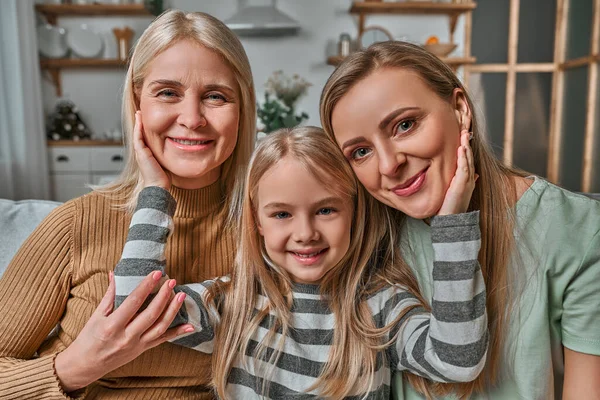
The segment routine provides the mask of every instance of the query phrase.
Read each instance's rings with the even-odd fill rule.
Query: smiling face
[[[204,47],[189,41],[180,41],[158,55],[150,64],[138,97],[146,143],[160,164],[172,174],[173,185],[183,188],[192,189],[204,187],[216,181],[220,175],[221,166],[233,152],[237,141],[240,112],[238,87],[232,70],[218,54]]]
[[[451,102],[444,100],[429,88],[418,74],[405,69],[395,68],[383,68],[377,70],[355,84],[338,102],[333,110],[331,122],[335,138],[362,184],[378,200],[414,218],[423,219],[435,215],[442,205],[447,190],[456,171],[458,149],[461,129],[470,126],[470,113],[464,95],[456,88]]]
[[[278,162],[263,175],[258,184],[257,195],[256,215],[260,233],[263,237],[266,251],[271,260],[289,273],[292,280],[299,283],[318,283],[325,274],[341,260],[349,249],[353,209],[352,201],[332,191],[304,167],[300,162],[288,156]]]

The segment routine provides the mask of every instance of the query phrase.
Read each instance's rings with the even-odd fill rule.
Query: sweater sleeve
[[[385,318],[388,323],[395,320],[408,306],[414,306],[397,325],[395,332],[399,331],[396,341],[391,348],[392,358],[399,370],[406,370],[435,381],[446,382],[466,382],[474,380],[480,373],[485,365],[488,342],[488,334],[485,285],[478,260],[478,255],[481,243],[479,224],[479,211],[469,213],[435,217],[431,224],[434,253],[432,313],[425,313],[413,296],[396,287],[391,290],[392,305],[389,314]]]
[[[168,278],[165,272],[165,247],[169,236],[173,228],[173,217],[176,205],[174,200],[168,191],[158,187],[147,187],[140,192],[136,209],[132,218],[122,256],[115,269],[115,279],[116,289],[115,308],[121,305],[125,300],[145,278],[150,273],[157,270],[161,271],[163,275],[162,279],[141,308],[145,308],[157,293],[160,287]],[[206,353],[212,353],[214,333],[213,323],[218,321],[218,313],[214,301],[207,307],[205,300],[206,291],[216,281],[208,281],[200,283],[174,286],[174,293],[186,292],[186,298],[175,319],[171,326],[176,326],[187,323],[193,324],[194,332],[172,339],[172,343],[191,348]]]
[[[7,268],[0,282],[0,399],[70,399],[62,390],[54,369],[54,359],[58,353],[36,358],[35,354],[47,336],[60,320],[65,309],[70,290],[72,273],[72,227],[76,205],[70,201],[52,211],[23,244]]]

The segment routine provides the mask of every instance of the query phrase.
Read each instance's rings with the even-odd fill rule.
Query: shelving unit
[[[83,5],[75,4],[35,4],[35,10],[44,16],[49,24],[56,25],[58,17],[81,17],[86,16],[90,17],[111,16],[151,16],[152,14],[145,8],[143,4],[125,4],[121,5],[99,4],[87,4]],[[56,96],[62,96],[61,69],[89,68],[123,68],[127,66],[127,60],[111,59],[71,58],[50,59],[40,58],[40,65],[42,70],[47,70],[50,76],[52,82],[56,89]]]
[[[455,69],[462,65],[473,64],[477,61],[470,53],[471,13],[477,6],[475,2],[461,3],[444,3],[416,1],[383,2],[371,1],[356,1],[352,3],[349,13],[358,14],[358,37],[362,34],[365,29],[365,24],[366,16],[372,14],[393,14],[416,15],[448,15],[450,20],[449,23],[450,42],[454,44],[454,35],[458,19],[461,15],[466,14],[464,53],[462,57],[442,57],[441,59]],[[328,65],[338,65],[344,57],[334,56],[327,59]]]
[[[69,147],[92,146],[123,146],[123,143],[121,141],[103,140],[91,140],[83,139],[78,141],[68,140],[48,140],[47,145],[49,147],[63,147],[67,146]]]

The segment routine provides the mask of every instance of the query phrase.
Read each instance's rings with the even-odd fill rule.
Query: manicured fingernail
[[[155,271],[154,273],[153,271],[152,277],[155,281],[159,281],[161,279],[162,275],[161,271]]]
[[[194,328],[190,327],[188,328],[187,328],[183,331],[186,333],[190,333],[194,331]]]
[[[175,279],[171,279],[168,284],[169,288],[172,289],[174,288],[176,284],[176,280]]]
[[[179,293],[177,296],[177,302],[181,303],[185,300],[186,294],[184,293]]]

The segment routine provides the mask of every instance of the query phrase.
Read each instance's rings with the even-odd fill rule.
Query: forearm
[[[485,363],[488,339],[485,284],[477,258],[481,245],[478,212],[465,214],[457,214],[434,218],[431,223],[434,254],[432,311],[430,315],[416,315],[407,321],[407,327],[415,328],[404,330],[404,343],[411,348],[398,348],[399,354],[406,354],[401,360],[401,365],[416,373],[437,381],[472,381],[479,375]]]
[[[115,310],[124,300],[143,280],[147,275],[154,271],[160,271],[164,274],[161,284],[168,279],[165,273],[165,248],[168,237],[173,227],[172,217],[176,206],[175,201],[166,190],[156,187],[147,187],[140,193],[137,206],[131,221],[122,256],[115,269],[115,281],[116,287]],[[160,286],[159,283],[155,292],[149,297],[147,303],[151,300]]]

